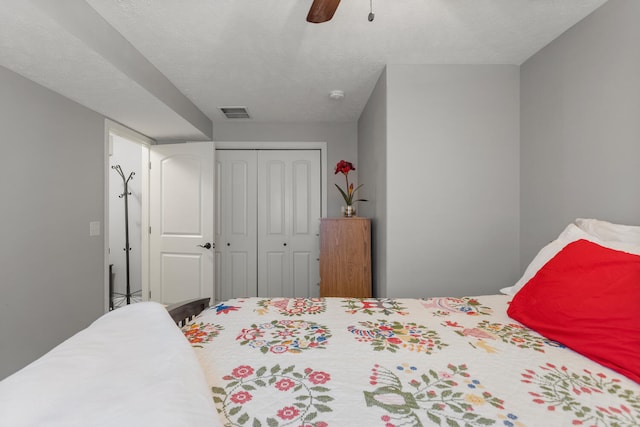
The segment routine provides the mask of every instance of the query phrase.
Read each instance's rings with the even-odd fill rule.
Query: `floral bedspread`
[[[294,426],[315,427],[338,426],[490,426],[640,426],[640,385],[522,326],[505,315],[510,296],[492,295],[479,297],[414,299],[272,298],[250,298],[229,300],[208,309],[182,329],[195,350],[205,372],[215,405],[226,426]]]

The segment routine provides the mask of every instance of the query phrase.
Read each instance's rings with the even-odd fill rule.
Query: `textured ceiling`
[[[520,64],[563,32],[603,4],[607,0],[373,0],[375,20],[368,23],[369,0],[343,0],[332,21],[322,24],[309,24],[304,20],[312,0],[87,0],[88,4],[213,122],[228,120],[217,109],[221,106],[246,106],[256,122],[336,122],[357,120],[384,65],[388,63],[471,64]],[[69,32],[64,23],[52,20],[37,4],[45,1],[67,3],[81,0],[0,0],[3,7],[0,17],[0,64],[95,110],[157,138],[192,137],[202,139],[202,134],[176,113],[138,78],[128,76],[76,33]],[[335,89],[343,90],[347,96],[341,101],[330,100],[328,93]]]
[[[203,139],[203,135],[184,119],[105,59],[62,28],[28,1],[2,1],[3,10],[0,14],[0,65],[26,77],[104,115],[138,130],[149,136],[162,139],[185,138]]]

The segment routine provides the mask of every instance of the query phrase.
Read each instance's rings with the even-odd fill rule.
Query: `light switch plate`
[[[89,230],[90,236],[99,236],[100,234],[100,222],[98,221],[91,221],[89,224]]]

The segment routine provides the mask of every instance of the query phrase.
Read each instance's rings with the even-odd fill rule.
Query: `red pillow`
[[[610,249],[586,240],[579,240],[569,244],[545,265],[514,297],[507,311],[509,316],[548,338],[559,342],[591,359],[620,373],[640,383],[640,256]]]

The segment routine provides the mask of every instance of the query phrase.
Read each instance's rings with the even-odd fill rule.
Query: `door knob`
[[[211,243],[208,242],[203,245],[196,245],[199,247],[207,249],[212,249],[210,248],[214,247],[216,246],[211,244]]]

